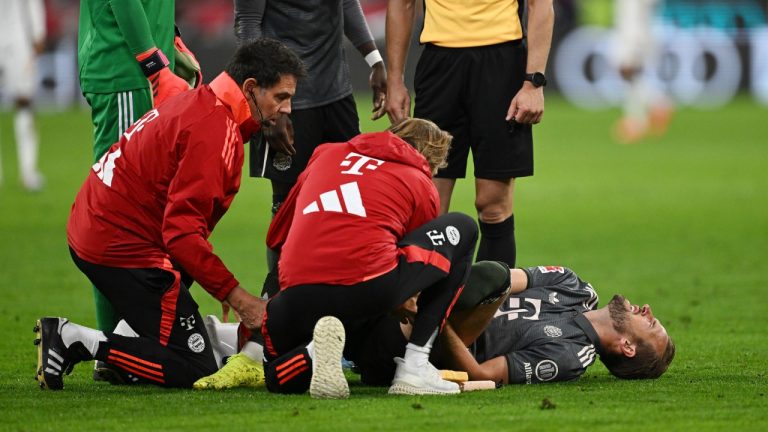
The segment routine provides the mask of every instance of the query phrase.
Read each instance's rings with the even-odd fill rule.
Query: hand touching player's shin
[[[249,293],[239,285],[230,292],[225,301],[234,310],[236,314],[247,328],[251,330],[258,329],[261,327],[266,305],[266,301]]]

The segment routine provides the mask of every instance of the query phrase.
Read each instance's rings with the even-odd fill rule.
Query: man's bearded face
[[[609,313],[612,320],[614,329],[620,333],[626,333],[630,312],[627,306],[626,299],[620,295],[614,295],[608,305]]]

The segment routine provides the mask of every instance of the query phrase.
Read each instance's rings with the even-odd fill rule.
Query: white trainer
[[[316,323],[313,334],[314,349],[313,366],[313,372],[310,385],[310,397],[320,399],[341,399],[348,398],[350,391],[342,367],[342,360],[345,341],[345,334],[343,325],[336,317],[328,316],[322,318]]]
[[[441,379],[439,370],[435,368],[432,364],[428,362],[419,367],[415,367],[405,362],[403,358],[395,357],[394,360],[397,364],[397,367],[394,378],[388,392],[389,394],[410,395],[443,395],[456,394],[460,393],[460,388],[458,384]]]

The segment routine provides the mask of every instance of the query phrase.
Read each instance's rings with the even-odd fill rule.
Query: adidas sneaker
[[[38,319],[33,331],[38,335],[34,342],[38,351],[38,362],[36,379],[39,383],[41,389],[59,390],[63,388],[63,375],[71,373],[75,363],[92,358],[81,343],[74,343],[68,349],[64,344],[61,335],[61,327],[69,322],[66,318],[48,317]]]

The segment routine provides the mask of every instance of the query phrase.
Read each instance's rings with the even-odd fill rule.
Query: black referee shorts
[[[340,100],[326,105],[312,108],[293,110],[289,116],[293,124],[294,132],[294,145],[297,153],[291,156],[274,151],[265,141],[262,135],[258,134],[253,137],[250,144],[250,173],[252,177],[264,177],[274,181],[291,184],[295,183],[299,175],[305,168],[315,148],[324,143],[337,142],[346,142],[360,133],[356,104],[352,94]]]
[[[414,116],[430,120],[454,136],[448,159],[448,166],[437,173],[437,178],[464,178],[466,174],[467,160],[470,148],[473,156],[475,177],[486,179],[506,179],[533,175],[533,152],[531,125],[517,125],[513,130],[505,119],[510,103],[523,84],[526,65],[526,50],[520,42],[509,42],[497,45],[463,48],[446,48],[427,44],[420,57],[415,74],[415,103]]]

